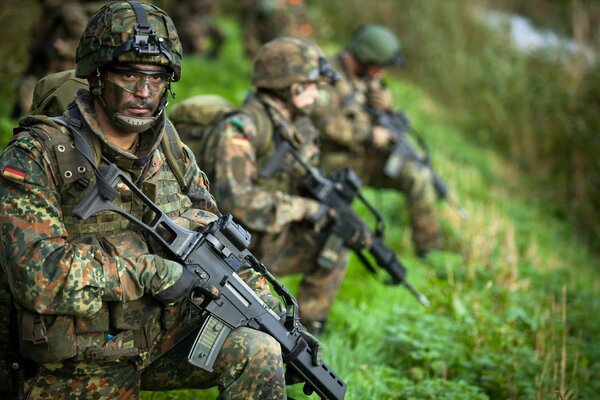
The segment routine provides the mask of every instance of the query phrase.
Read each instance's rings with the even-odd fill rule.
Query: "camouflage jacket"
[[[182,267],[178,263],[162,257],[140,229],[118,214],[110,212],[100,212],[83,222],[72,215],[74,207],[94,185],[95,178],[80,154],[71,149],[72,139],[65,129],[43,117],[30,117],[20,120],[25,129],[18,132],[0,158],[0,261],[18,311],[19,325],[25,326],[28,315],[43,317],[42,321],[48,328],[45,346],[39,346],[21,333],[21,354],[38,362],[53,362],[83,354],[87,348],[105,346],[107,330],[134,332],[133,339],[140,338],[135,332],[143,331],[143,343],[133,343],[137,348],[152,347],[161,332],[176,325],[179,320],[178,308],[160,306],[151,296],[169,287],[180,278]],[[106,165],[105,157],[114,162],[131,177],[154,202],[178,223],[190,229],[197,229],[216,219],[219,212],[213,197],[209,194],[207,177],[197,167],[193,154],[184,146],[186,170],[184,175],[188,192],[184,194],[159,144],[165,128],[141,133],[137,155],[118,149],[106,140],[96,120],[89,92],[80,91],[74,101],[82,120],[80,132],[103,156],[100,166]],[[116,187],[120,192],[114,202],[139,219],[144,219],[145,210],[126,187]],[[264,287],[255,287],[256,292],[269,291]]]
[[[265,94],[250,94],[240,109],[230,114],[210,135],[204,146],[202,156],[197,155],[201,162],[201,167],[206,170],[213,184],[214,194],[222,208],[230,212],[250,230],[262,233],[280,233],[288,229],[291,223],[303,220],[310,208],[314,209],[316,201],[300,196],[296,173],[291,158],[287,160],[282,171],[272,178],[267,179],[260,176],[260,170],[271,158],[281,140],[289,141],[303,155],[304,159],[313,164],[318,161],[318,147],[316,130],[307,128],[300,132],[292,121],[284,117],[278,104]]]
[[[314,113],[312,118],[315,125],[322,133],[322,152],[327,153],[332,150],[349,150],[356,154],[363,154],[365,150],[372,147],[372,131],[373,127],[370,117],[366,110],[369,80],[350,75],[340,52],[331,61],[331,67],[340,74],[341,80],[333,87],[327,87],[320,91],[320,96],[318,100],[318,106]]]

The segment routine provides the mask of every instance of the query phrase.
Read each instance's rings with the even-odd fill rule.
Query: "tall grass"
[[[483,8],[497,3],[474,0],[447,1],[383,0],[365,7],[359,0],[333,0],[326,2],[313,2],[314,12],[326,22],[318,26],[321,38],[347,41],[349,32],[360,23],[375,22],[387,24],[399,34],[409,62],[408,68],[399,72],[399,76],[406,76],[426,88],[453,111],[452,120],[459,122],[463,133],[483,144],[492,144],[523,171],[539,178],[538,192],[548,201],[553,203],[554,211],[565,215],[589,237],[593,245],[600,245],[600,165],[597,161],[600,145],[598,137],[600,108],[600,64],[588,65],[582,56],[574,56],[560,63],[551,50],[525,54],[513,48],[507,35],[492,31],[482,22],[481,15]],[[549,2],[544,3],[554,23],[569,21],[572,36],[598,52],[600,48],[600,33],[597,22],[600,17],[600,7],[592,2],[574,0],[554,6]],[[504,1],[519,9],[528,9],[533,15],[537,9],[534,4]],[[551,14],[553,10],[567,10],[572,19]]]
[[[404,288],[383,285],[386,276],[371,277],[357,260],[353,259],[331,315],[327,332],[322,338],[325,348],[325,361],[348,382],[347,399],[436,399],[451,400],[516,399],[592,399],[600,390],[600,347],[597,343],[600,321],[590,317],[600,312],[598,262],[573,235],[570,227],[540,200],[520,198],[519,192],[531,186],[531,181],[521,175],[496,152],[467,140],[453,127],[443,122],[448,117],[446,107],[415,86],[392,78],[389,83],[395,99],[405,101],[407,112],[430,144],[443,137],[443,144],[435,147],[433,162],[438,171],[455,191],[460,202],[469,212],[468,220],[461,219],[454,208],[440,203],[440,215],[446,240],[446,251],[434,254],[424,261],[412,257],[409,233],[402,222],[406,217],[403,198],[395,192],[366,189],[366,194],[387,220],[386,242],[395,249],[407,267],[409,281],[432,300],[432,307],[424,310]],[[236,102],[248,86],[248,61],[221,61],[235,64],[232,75],[219,63],[213,64],[189,57],[185,62],[183,80],[176,89],[180,94],[219,93]],[[213,391],[144,392],[143,398],[158,400],[169,399],[212,399],[217,393]],[[299,277],[284,278],[285,285],[295,291]],[[290,387],[290,395],[295,398],[305,398],[298,386]],[[366,210],[358,206],[357,211],[366,216]]]

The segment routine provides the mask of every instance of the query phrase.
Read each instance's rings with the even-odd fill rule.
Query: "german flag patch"
[[[232,136],[231,142],[236,145],[243,146],[250,146],[250,142],[248,138],[240,136],[234,136],[233,138]]]
[[[2,171],[2,175],[5,177],[14,181],[18,181],[20,182],[24,181],[26,176],[24,172],[12,167],[5,167]]]

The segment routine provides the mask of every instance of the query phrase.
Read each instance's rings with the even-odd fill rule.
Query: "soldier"
[[[78,45],[76,75],[89,81],[90,90],[79,90],[63,117],[30,116],[23,118],[13,139],[0,158],[0,262],[2,274],[0,289],[10,288],[14,314],[12,332],[17,353],[8,360],[15,376],[11,385],[14,398],[51,398],[139,398],[141,390],[163,390],[219,386],[220,398],[286,399],[285,384],[280,345],[270,336],[248,328],[234,329],[227,338],[211,373],[191,366],[185,359],[202,321],[199,311],[185,300],[196,278],[188,270],[163,255],[142,231],[118,213],[102,212],[83,222],[73,215],[73,209],[95,185],[96,177],[82,156],[85,152],[102,169],[115,162],[152,200],[182,226],[195,230],[216,219],[219,213],[204,174],[198,169],[193,154],[178,139],[177,134],[163,114],[172,82],[181,79],[181,45],[170,17],[157,7],[132,1],[109,3],[92,16]],[[127,188],[117,186],[116,204],[140,220],[149,216]],[[273,300],[263,277],[248,276],[257,291],[267,302]],[[180,155],[174,163],[167,154],[167,148]],[[7,297],[3,292],[0,303],[5,305]]]
[[[322,145],[322,164],[326,170],[336,170],[349,166],[357,172],[365,184],[377,187],[395,189],[405,194],[408,204],[413,241],[417,255],[424,256],[429,252],[439,248],[442,242],[439,225],[434,214],[434,204],[436,197],[431,171],[414,160],[405,160],[396,178],[389,178],[384,172],[384,166],[391,152],[393,134],[385,127],[374,124],[371,116],[367,111],[368,106],[379,110],[388,111],[393,110],[393,99],[382,79],[385,73],[386,68],[403,64],[400,43],[395,34],[385,27],[377,25],[364,25],[353,34],[349,46],[334,57],[331,64],[342,75],[342,79],[335,88],[323,93],[318,102],[318,106],[313,116],[313,123],[323,132]]]
[[[184,52],[204,55],[207,59],[212,60],[217,58],[225,41],[225,34],[213,20],[211,16],[215,14],[219,5],[218,1],[212,0],[178,0],[168,2],[165,11],[169,13],[178,29]]]
[[[317,263],[318,257],[324,250],[315,233],[328,216],[318,202],[302,195],[292,159],[285,160],[285,171],[268,180],[260,176],[261,169],[272,157],[279,143],[287,140],[309,164],[318,165],[318,132],[310,125],[299,131],[294,121],[311,110],[318,96],[317,84],[325,79],[332,79],[332,72],[327,65],[319,48],[306,40],[284,37],[269,42],[261,47],[253,65],[252,83],[256,89],[248,94],[242,106],[205,131],[197,146],[196,158],[213,183],[213,192],[222,208],[233,214],[252,234],[252,249],[276,275],[304,273],[298,296],[302,323],[313,333],[321,333],[330,308],[343,279],[347,260],[347,252],[333,255],[327,268],[320,267]],[[181,130],[182,138],[193,135],[193,128],[187,120],[187,128]]]
[[[38,79],[49,73],[75,68],[75,52],[80,37],[86,25],[89,16],[83,6],[74,1],[40,0],[41,6],[41,18],[32,28],[32,44],[29,50],[29,64],[17,87],[16,94],[17,98],[13,108],[13,117],[18,117],[29,111],[31,104],[34,87]]]
[[[243,36],[246,56],[253,59],[261,45],[276,38],[284,36],[292,36],[306,39],[310,37],[314,30],[308,19],[306,9],[302,0],[243,0],[240,7],[240,13],[243,30]]]

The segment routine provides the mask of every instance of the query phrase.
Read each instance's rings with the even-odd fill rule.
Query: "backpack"
[[[34,90],[32,106],[29,114],[34,115],[40,115],[52,117],[61,115],[67,110],[69,105],[73,100],[77,91],[81,89],[89,89],[88,81],[75,76],[75,69],[65,71],[49,74],[38,81]],[[184,177],[186,167],[183,161],[187,158],[184,153],[183,144],[177,132],[171,122],[167,119],[165,123],[166,135],[162,137],[161,148],[165,155],[167,162],[177,178],[181,189],[186,193],[187,189]]]
[[[169,112],[169,118],[174,124],[182,139],[191,149],[196,156],[201,153],[201,149],[208,130],[217,125],[234,109],[233,103],[221,96],[212,94],[191,97],[176,105]]]

